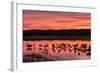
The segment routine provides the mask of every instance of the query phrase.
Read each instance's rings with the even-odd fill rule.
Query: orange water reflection
[[[90,54],[87,54],[91,52],[90,50],[91,44],[89,40],[41,40],[39,41],[23,41],[23,55],[34,54],[32,53],[43,55],[41,56],[46,56],[51,58],[55,58],[59,60],[63,60],[61,59],[66,60],[83,59],[90,59]],[[66,46],[63,50],[62,48],[65,46],[59,47],[58,46],[62,44],[66,44]],[[77,48],[75,52],[75,46]],[[27,46],[27,45],[31,45],[32,46]],[[55,44],[55,48],[54,46]]]

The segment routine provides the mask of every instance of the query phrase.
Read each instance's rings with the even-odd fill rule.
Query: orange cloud
[[[24,10],[23,13],[23,30],[30,30],[34,29],[45,30],[51,29],[51,30],[66,29],[90,29],[91,18],[91,14],[89,13],[72,12],[63,12],[49,11],[42,11],[28,10]]]

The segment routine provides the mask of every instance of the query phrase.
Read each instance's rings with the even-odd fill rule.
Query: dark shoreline
[[[91,30],[89,29],[76,29],[78,30],[73,29],[71,30],[24,30],[23,33],[23,40],[79,40],[77,39],[82,40],[90,40],[91,38]]]

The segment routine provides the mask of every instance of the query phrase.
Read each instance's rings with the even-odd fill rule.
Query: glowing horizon
[[[65,12],[51,11],[44,11],[30,10],[23,10],[23,30],[30,30],[34,29],[41,30],[50,30],[48,29],[53,30],[68,29],[90,29],[91,25],[90,27],[91,21],[91,15],[90,13],[76,12]]]

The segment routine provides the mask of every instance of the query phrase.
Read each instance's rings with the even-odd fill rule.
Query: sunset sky
[[[37,30],[55,30],[70,29],[90,29],[91,21],[91,14],[89,13],[71,12],[65,12],[51,11],[44,11],[30,10],[23,10],[23,30],[30,30],[34,29]]]

